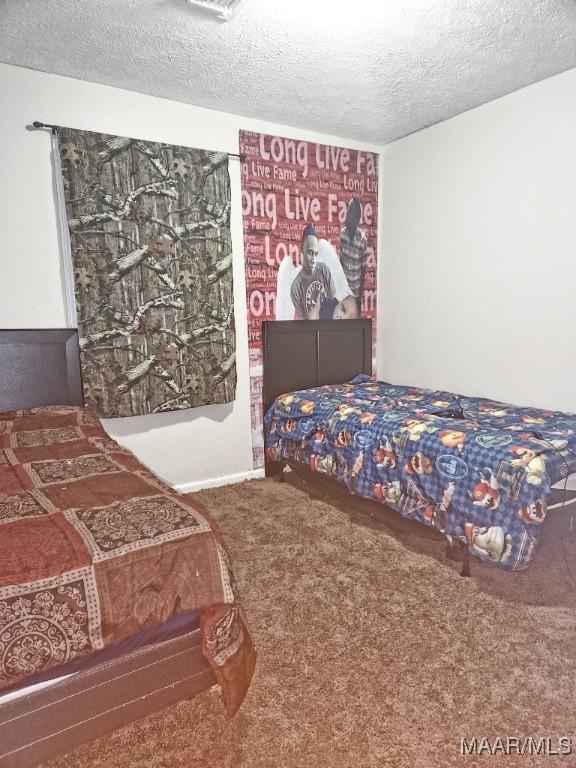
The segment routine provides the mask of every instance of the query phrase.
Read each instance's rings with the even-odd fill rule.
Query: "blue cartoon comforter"
[[[399,513],[466,542],[472,554],[511,570],[523,569],[532,557],[546,513],[546,501],[552,485],[576,470],[576,415],[507,405],[495,401],[378,382],[361,375],[349,383],[300,391],[278,397],[265,417],[266,455],[269,461],[291,460],[308,465],[313,471],[333,476],[356,495],[377,500]]]

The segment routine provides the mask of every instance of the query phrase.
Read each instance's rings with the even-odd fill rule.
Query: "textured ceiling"
[[[216,109],[369,142],[383,144],[539,80],[576,66],[576,0],[303,0],[245,0],[231,22],[221,22],[181,0],[0,0],[0,61]]]

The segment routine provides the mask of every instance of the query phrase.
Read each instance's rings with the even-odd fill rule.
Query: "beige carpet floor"
[[[393,533],[386,523],[350,513],[316,500],[290,485],[261,480],[199,493],[197,497],[221,527],[229,549],[258,652],[257,671],[244,706],[232,721],[225,718],[216,690],[175,705],[46,764],[53,768],[132,768],[139,765],[154,768],[345,768],[447,768],[480,763],[495,766],[576,765],[576,588],[567,575],[562,545],[567,542],[572,570],[576,574],[576,539],[567,539],[568,515],[550,513],[536,557],[526,572],[511,574],[473,560],[473,577],[466,579],[459,576],[459,565],[444,558],[444,548],[425,528],[400,524]],[[460,737],[572,737],[575,754],[569,757],[461,757]]]

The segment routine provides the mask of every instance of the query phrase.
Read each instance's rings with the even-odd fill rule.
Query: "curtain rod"
[[[46,128],[51,130],[54,135],[58,131],[59,126],[51,124],[47,124],[37,120],[32,122],[32,127],[36,129],[42,129]],[[227,156],[238,158],[242,161],[245,159],[245,155],[236,153],[226,152]]]

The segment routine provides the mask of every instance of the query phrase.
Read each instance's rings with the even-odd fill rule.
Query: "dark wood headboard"
[[[0,411],[23,409],[43,405],[83,405],[78,339],[77,329],[27,329],[25,330],[0,330]]]
[[[372,375],[372,322],[369,318],[352,320],[286,321],[264,321],[263,326],[263,352],[264,356],[263,385],[264,414],[278,395],[293,391],[329,384],[342,383],[361,373]]]

